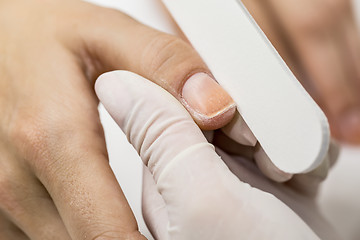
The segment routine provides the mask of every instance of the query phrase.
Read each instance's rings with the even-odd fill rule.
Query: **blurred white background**
[[[360,239],[360,227],[359,229],[360,218],[360,148],[347,146],[343,146],[339,161],[332,170],[328,178],[325,182],[320,193],[319,202],[325,214],[344,239],[354,240]],[[149,240],[153,239],[147,229],[142,217],[141,210],[141,197],[142,163],[131,145],[129,145],[124,135],[101,105],[100,111],[102,122],[104,126],[107,144],[111,165],[124,192],[133,210],[138,221],[140,230]],[[118,9],[124,11],[138,20],[146,24],[165,32],[174,33],[175,29],[174,25],[166,11],[158,0],[88,0],[88,1],[101,5]],[[357,12],[360,13],[360,0],[355,0]]]

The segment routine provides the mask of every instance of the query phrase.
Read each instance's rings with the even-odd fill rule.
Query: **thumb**
[[[132,144],[153,176],[157,189],[164,201],[168,215],[168,224],[167,228],[169,239],[203,240],[208,239],[317,239],[316,235],[309,228],[292,210],[273,196],[254,188],[242,182],[234,176],[214,150],[213,146],[209,144],[184,108],[168,93],[145,79],[133,73],[122,71],[103,74],[96,83],[96,91],[102,103],[125,133]]]
[[[93,18],[97,21],[85,25],[89,28],[82,29],[82,37],[86,43],[93,61],[102,64],[97,71],[102,72],[119,69],[132,71],[154,82],[164,88],[183,104],[190,113],[198,125],[205,130],[210,130],[220,128],[229,122],[233,117],[235,110],[235,104],[232,99],[225,91],[213,78],[209,70],[198,54],[189,44],[174,36],[160,32],[140,23],[123,13],[114,10],[104,9],[98,9],[94,16],[103,16]]]

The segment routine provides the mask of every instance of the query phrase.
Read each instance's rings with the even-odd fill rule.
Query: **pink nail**
[[[196,119],[202,123],[213,129],[218,127],[220,127],[216,125],[224,125],[226,121],[230,121],[233,116],[236,109],[236,105],[232,99],[224,89],[211,77],[205,73],[196,73],[189,78],[186,82],[183,87],[182,94],[183,101],[185,106],[188,110]]]

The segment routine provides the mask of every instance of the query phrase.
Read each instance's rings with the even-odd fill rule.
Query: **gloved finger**
[[[287,183],[291,186],[298,191],[309,196],[314,197],[317,195],[319,186],[326,178],[331,167],[334,165],[338,158],[340,150],[339,145],[333,140],[330,145],[328,153],[326,157],[323,161],[317,168],[310,172],[305,174],[297,174]]]
[[[142,198],[142,211],[145,222],[148,228],[152,234],[155,239],[168,240],[169,238],[167,227],[169,222],[168,215],[165,202],[161,195],[158,191],[157,187],[152,175],[145,165],[143,168],[143,175]]]
[[[8,217],[6,217],[0,210],[0,235],[2,240],[29,240],[29,239],[15,224],[10,221]]]
[[[216,149],[218,153],[233,173],[241,180],[248,183],[252,186],[273,194],[298,214],[312,229],[322,239],[336,240],[340,238],[332,226],[327,221],[319,210],[314,200],[311,196],[306,195],[302,192],[296,191],[290,184],[292,180],[284,184],[274,182],[263,176],[257,166],[253,163],[241,157],[231,157],[220,149]]]
[[[216,130],[218,131],[214,131],[214,136],[212,140],[210,143],[228,153],[228,154],[240,156],[244,157],[249,160],[252,161],[254,156],[254,152],[255,148],[251,146],[247,146],[242,144],[240,144],[236,141],[235,141],[222,131]]]
[[[328,172],[329,166],[329,159],[327,155],[326,157],[317,169],[309,173],[295,175],[287,184],[297,191],[304,195],[312,197],[314,197],[318,194],[318,189],[321,183],[326,177]]]
[[[236,110],[234,118],[224,127],[220,129],[227,135],[227,136],[235,141],[240,144],[248,146],[255,146],[257,140],[252,132],[238,111],[237,112]]]
[[[254,158],[257,165],[263,174],[274,181],[279,182],[285,182],[289,180],[293,177],[293,174],[287,173],[281,170],[273,164],[271,160],[267,155],[259,143],[258,143],[256,147],[255,146]]]
[[[332,139],[330,143],[329,151],[328,153],[329,161],[329,165],[330,169],[335,165],[339,158],[339,156],[341,152],[341,148],[339,143],[334,139]]]
[[[212,143],[227,153],[233,155],[240,156],[244,157],[249,160],[255,160],[258,167],[263,174],[270,179],[277,182],[284,182],[289,180],[293,175],[282,171],[274,165],[267,155],[261,147],[258,142],[255,147],[251,147],[242,145],[230,138],[224,134],[222,134],[218,131],[216,131]]]
[[[157,188],[165,202],[169,221],[167,230],[171,239],[201,240],[210,239],[246,239],[250,238],[263,239],[318,239],[309,227],[292,211],[283,203],[271,195],[249,186],[234,176],[214,150],[213,146],[209,144],[183,107],[167,92],[143,78],[130,72],[119,71],[102,75],[96,82],[96,91],[102,103],[125,133],[153,175]]]
[[[51,198],[43,186],[29,170],[22,163],[25,161],[22,159],[18,159],[7,149],[2,148],[2,143],[0,149],[1,154],[0,161],[0,210],[31,239],[38,240],[70,240],[70,238],[65,227]]]
[[[223,126],[232,119],[236,107],[232,99],[214,79],[206,65],[195,50],[189,44],[177,37],[163,33],[142,24],[125,14],[116,10],[97,7],[84,3],[84,9],[90,11],[92,18],[81,23],[83,27],[79,32],[79,36],[83,41],[88,54],[95,64],[91,65],[94,76],[107,71],[120,69],[132,71],[154,82],[164,88],[183,104],[200,127],[205,130],[216,129]],[[75,46],[69,46],[72,50]],[[84,49],[84,45],[78,49]],[[80,52],[80,56],[85,55]]]

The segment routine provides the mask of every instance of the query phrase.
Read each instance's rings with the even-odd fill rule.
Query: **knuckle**
[[[78,163],[70,161],[73,159],[82,159],[85,154],[100,153],[106,156],[106,150],[103,144],[103,133],[99,118],[89,124],[86,117],[91,116],[98,117],[91,112],[91,115],[87,115],[90,111],[86,112],[82,115],[61,107],[56,107],[57,111],[51,110],[47,107],[39,111],[35,111],[30,114],[23,112],[14,117],[8,135],[10,143],[14,147],[20,158],[22,158],[37,175],[43,175],[49,178],[54,172],[64,171]],[[97,111],[96,109],[91,111]]]
[[[176,37],[164,34],[158,34],[149,42],[145,49],[144,53],[143,60],[148,60],[146,57],[150,56],[151,67],[153,68],[157,68],[165,63],[172,57],[177,55],[181,52],[187,48],[186,44]]]
[[[200,69],[207,69],[200,57],[192,47],[181,39],[177,37],[162,33],[159,33],[154,36],[144,49],[141,59],[141,64],[144,68],[144,72],[150,73],[150,78],[155,80],[158,79],[162,79],[166,78],[167,84],[158,83],[167,90],[179,90],[186,76]]]
[[[63,152],[65,138],[71,131],[66,129],[64,125],[65,125],[61,118],[57,118],[53,116],[43,117],[42,113],[35,113],[30,116],[19,116],[14,120],[10,130],[9,136],[11,144],[13,145],[21,158],[30,165],[29,166],[35,170],[41,170],[48,171],[53,165],[51,159],[58,158]],[[57,157],[53,155],[57,153]]]
[[[47,145],[49,141],[49,135],[45,125],[41,124],[40,122],[33,118],[29,117],[21,117],[14,121],[10,130],[10,140],[20,153],[26,160],[38,158],[45,154],[45,150],[47,149]]]

